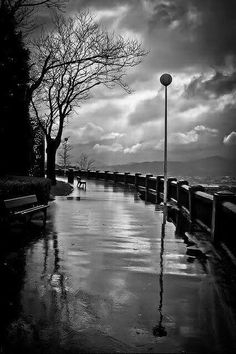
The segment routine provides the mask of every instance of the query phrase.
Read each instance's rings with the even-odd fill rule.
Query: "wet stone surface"
[[[218,353],[235,351],[235,285],[232,268],[224,266],[224,261],[220,257],[197,258],[192,251],[189,255],[183,238],[176,236],[174,224],[168,222],[163,228],[162,212],[155,210],[155,206],[141,201],[133,191],[99,181],[87,181],[87,191],[75,189],[69,197],[58,197],[51,203],[45,232],[41,226],[41,220],[36,220],[25,229],[16,225],[9,234],[2,235],[3,243],[1,250],[2,293],[1,298],[1,352],[6,353],[56,353],[125,353],[129,352],[172,353]]]

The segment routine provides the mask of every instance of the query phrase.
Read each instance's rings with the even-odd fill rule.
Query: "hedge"
[[[5,199],[13,198],[32,194],[36,194],[39,203],[46,204],[48,203],[50,193],[51,185],[51,181],[46,178],[35,177],[21,176],[9,176],[0,178],[0,200],[2,201]]]

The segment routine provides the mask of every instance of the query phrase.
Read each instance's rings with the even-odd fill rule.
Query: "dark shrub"
[[[0,4],[0,92],[0,158],[1,164],[0,175],[8,174],[15,175],[27,175],[31,166],[33,153],[33,142],[32,129],[29,118],[29,101],[26,99],[29,80],[29,63],[28,65],[29,53],[24,47],[21,34],[17,29],[13,13],[9,9],[7,5],[8,1],[1,1]]]
[[[39,202],[43,204],[47,203],[49,199],[50,190],[51,186],[51,182],[49,179],[36,177],[14,176],[9,176],[0,179],[0,199],[1,201],[5,199],[13,198],[32,194],[36,194]]]

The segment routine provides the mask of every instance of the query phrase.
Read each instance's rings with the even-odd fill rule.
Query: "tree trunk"
[[[51,178],[52,185],[55,185],[56,183],[55,165],[56,155],[57,148],[55,142],[53,141],[47,143],[47,176],[50,180]]]

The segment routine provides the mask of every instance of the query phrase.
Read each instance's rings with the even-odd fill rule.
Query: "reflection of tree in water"
[[[139,194],[136,190],[134,193],[134,202],[139,202],[140,200]]]
[[[42,279],[45,275],[47,270],[48,254],[48,235],[46,234],[45,233],[43,246],[44,248],[44,257],[43,266]]]
[[[2,241],[0,253],[0,264],[1,279],[3,287],[0,297],[0,353],[16,353],[20,352],[27,336],[30,333],[36,336],[34,325],[33,326],[24,314],[24,295],[23,297],[26,276],[27,256],[28,252],[33,253],[33,249],[34,241],[41,237],[41,232],[31,224],[26,228],[17,227],[7,230]],[[30,238],[31,243],[28,242]]]
[[[0,251],[0,261],[1,280],[3,287],[0,297],[0,339],[1,345],[0,352],[4,353],[9,344],[9,334],[11,331],[11,324],[18,320],[22,309],[21,296],[21,292],[24,284],[25,272],[25,261],[26,261],[24,248],[19,250],[7,250],[5,254]]]
[[[52,236],[53,241],[54,259],[54,264],[53,271],[49,278],[49,282],[51,286],[54,291],[52,293],[52,297],[55,301],[55,292],[60,295],[60,309],[58,308],[58,312],[63,310],[63,309],[65,305],[66,309],[67,320],[69,320],[69,309],[67,296],[66,279],[65,275],[64,274],[60,272],[60,262],[58,241],[58,237],[56,232],[54,232]],[[42,277],[46,276],[47,271],[48,259],[49,251],[49,247],[48,245],[49,241],[48,237],[45,237],[44,244],[44,264],[43,268]]]
[[[163,320],[163,315],[162,311],[163,303],[163,289],[164,291],[163,284],[163,270],[164,272],[163,262],[164,246],[165,230],[167,214],[167,211],[166,207],[163,211],[163,220],[161,232],[161,242],[160,261],[160,273],[159,277],[160,293],[160,301],[158,309],[160,317],[159,322],[156,326],[153,327],[153,335],[157,337],[162,337],[167,335],[167,332],[165,328],[162,324]]]
[[[59,261],[60,260],[59,255],[58,240],[57,233],[53,233],[53,241],[54,257],[54,272],[52,273],[57,273],[60,268]]]

